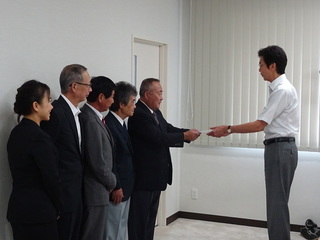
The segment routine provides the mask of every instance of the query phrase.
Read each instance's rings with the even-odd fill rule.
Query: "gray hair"
[[[68,92],[71,84],[74,82],[82,82],[83,80],[82,73],[86,71],[87,69],[87,68],[79,64],[70,64],[72,65],[67,65],[62,71],[60,75],[60,83],[61,93],[63,93],[63,94]]]
[[[129,102],[131,96],[136,96],[137,94],[136,88],[134,86],[127,82],[122,81],[117,83],[116,84],[116,88],[114,98],[114,103],[111,105],[110,110],[115,112],[115,111],[119,110],[120,106],[121,102],[122,103],[126,106]]]
[[[141,84],[139,93],[140,97],[143,97],[146,91],[150,91],[154,89],[153,88],[152,83],[155,82],[160,82],[160,80],[155,78],[146,78],[148,79],[144,79]]]

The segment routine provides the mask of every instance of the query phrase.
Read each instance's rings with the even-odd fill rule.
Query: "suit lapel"
[[[138,107],[142,109],[149,115],[152,120],[155,126],[156,125],[158,127],[160,127],[161,123],[161,121],[159,115],[159,114],[157,114],[158,113],[156,112],[160,110],[157,110],[154,112],[158,115],[157,116],[159,122],[159,126],[157,123],[153,115],[150,110],[144,103],[139,100],[136,105]]]
[[[116,122],[116,126],[121,134],[123,135],[125,140],[126,140],[128,146],[131,152],[133,151],[131,142],[128,131],[125,129],[124,128],[117,119],[115,119],[114,115],[113,117]]]
[[[155,110],[157,111],[154,111],[157,116],[157,118],[159,123],[158,128],[159,126],[161,130],[162,128],[162,131],[166,132],[166,130],[167,132],[166,127],[163,120],[162,113],[161,115],[160,110]]]
[[[111,132],[108,127],[104,125],[100,118],[98,116],[90,107],[85,104],[82,108],[81,110],[84,112],[85,112],[89,114],[95,119],[102,129],[106,134],[113,148],[114,145],[114,142]]]
[[[95,119],[95,120],[102,129],[104,131],[109,135],[109,134],[105,126],[101,120],[95,112],[86,104],[82,107],[81,111],[84,112],[85,112]]]
[[[108,134],[108,137],[110,141],[113,148],[114,148],[114,140],[112,136],[112,134],[110,130],[107,125],[105,127],[103,124],[103,126],[106,130]]]
[[[110,111],[107,116],[109,120],[112,121],[112,122],[116,128],[115,130],[118,132],[119,132],[119,134],[123,135],[124,138],[127,143],[128,146],[131,152],[133,152],[133,150],[131,142],[128,131],[125,129],[124,128],[116,118]]]
[[[75,138],[75,140],[78,144],[79,142],[79,138],[77,129],[74,115],[68,104],[62,96],[60,96],[58,100],[58,101],[65,110],[64,112],[69,124]],[[79,152],[81,152],[80,149],[80,145],[79,148]],[[80,117],[79,120],[80,122]],[[81,129],[81,124],[80,127]]]

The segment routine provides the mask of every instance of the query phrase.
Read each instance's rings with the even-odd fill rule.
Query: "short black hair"
[[[263,58],[264,61],[268,68],[271,64],[275,63],[276,65],[276,69],[278,74],[284,74],[287,63],[287,57],[285,51],[280,47],[275,45],[271,45],[258,51],[258,56]]]
[[[87,98],[87,101],[90,102],[95,102],[97,99],[100,93],[103,93],[106,98],[109,98],[112,94],[112,90],[113,92],[116,88],[116,86],[112,80],[104,76],[100,76],[96,77],[93,77],[91,80],[91,86],[92,90],[89,94]]]
[[[120,103],[122,103],[125,105],[127,105],[129,101],[131,96],[135,96],[137,95],[137,91],[135,87],[129,83],[127,82],[122,81],[117,83],[116,84],[116,89],[114,97],[114,102],[111,106],[110,109],[111,111],[115,111],[119,110],[120,106]]]

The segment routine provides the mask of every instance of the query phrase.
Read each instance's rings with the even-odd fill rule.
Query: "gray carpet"
[[[155,240],[268,240],[267,229],[263,228],[249,227],[237,225],[226,224],[203,221],[184,219],[180,218],[175,221],[169,225],[165,227],[156,227],[155,232]],[[303,240],[304,238],[297,232],[291,232],[291,240]]]

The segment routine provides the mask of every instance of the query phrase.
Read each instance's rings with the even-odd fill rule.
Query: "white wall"
[[[0,199],[0,239],[11,239],[11,230],[6,218],[7,201],[11,190],[11,178],[7,162],[6,144],[9,133],[16,122],[12,109],[16,90],[24,81],[34,78],[50,85],[54,99],[60,94],[58,80],[60,72],[65,65],[72,63],[80,63],[87,67],[90,75],[105,75],[116,81],[131,81],[131,68],[132,36],[168,44],[168,73],[167,94],[168,102],[174,102],[174,105],[168,105],[168,120],[178,126],[180,112],[175,110],[180,108],[180,101],[175,101],[180,91],[180,44],[183,40],[180,36],[180,7],[189,2],[180,0],[110,0],[106,1],[94,0],[58,0],[54,1],[32,0],[25,1],[21,0],[14,1],[6,0],[1,0],[0,15],[0,70],[1,74],[0,103],[0,136]],[[170,199],[167,205],[168,215],[179,211],[179,196],[178,191],[179,183],[170,188],[168,195]],[[177,170],[178,151],[173,151],[173,161]],[[179,174],[175,174],[175,181],[179,179]]]
[[[181,174],[180,211],[184,211],[207,214],[233,217],[258,220],[266,220],[265,206],[265,193],[263,149],[257,149],[218,147],[198,147],[193,145],[182,150],[180,170]],[[289,204],[292,224],[304,225],[306,219],[311,218],[317,223],[320,223],[320,190],[319,186],[320,158],[320,152],[299,152],[299,161],[292,187]],[[197,188],[199,196],[197,200],[191,199],[191,188]]]

